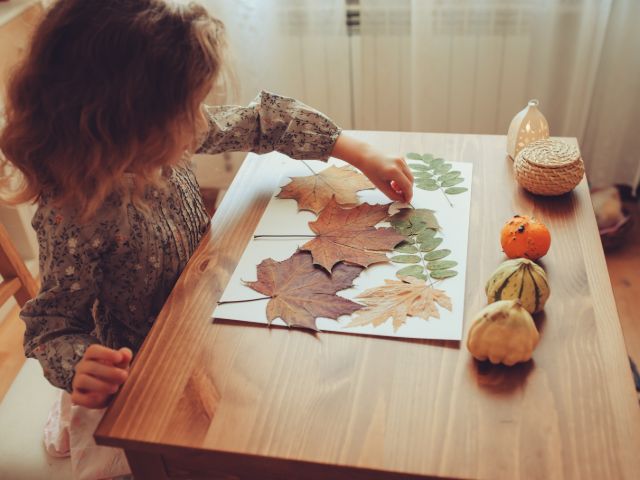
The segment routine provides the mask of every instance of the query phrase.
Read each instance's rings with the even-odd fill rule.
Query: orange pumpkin
[[[533,218],[525,216],[516,215],[505,224],[501,232],[501,243],[504,253],[510,258],[526,258],[531,260],[535,260],[545,255],[548,251],[550,246],[551,240],[550,232],[544,224]]]

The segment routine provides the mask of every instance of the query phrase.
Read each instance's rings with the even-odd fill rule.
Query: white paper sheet
[[[391,319],[379,326],[345,327],[350,321],[350,315],[341,316],[338,321],[318,317],[316,325],[322,331],[405,338],[458,340],[462,338],[471,190],[472,164],[452,162],[454,170],[460,170],[465,181],[460,186],[468,188],[467,192],[457,195],[450,195],[451,207],[441,191],[426,191],[415,187],[412,205],[416,208],[427,208],[435,210],[444,240],[439,249],[449,249],[453,252],[445,259],[458,261],[457,276],[438,282],[437,288],[445,290],[451,299],[453,307],[451,312],[439,307],[440,318],[426,320],[412,316],[394,333]],[[310,238],[280,238],[256,239],[250,241],[220,301],[242,300],[260,297],[259,293],[243,285],[243,281],[256,281],[256,266],[267,257],[281,262],[289,257]],[[314,235],[307,223],[317,218],[312,212],[298,212],[296,200],[274,198],[280,190],[277,189],[253,235]],[[408,265],[404,264],[384,263],[371,266],[363,271],[355,281],[352,288],[338,292],[341,296],[354,300],[357,295],[367,289],[383,285],[385,279],[396,279],[395,272]],[[214,318],[267,324],[266,307],[268,300],[220,305],[212,313]],[[308,168],[298,160],[287,159],[285,173],[279,185],[287,184],[291,176],[305,176],[310,174]],[[360,200],[369,203],[391,203],[378,189],[359,192]],[[327,167],[323,162],[307,161],[308,165],[318,172]],[[329,163],[339,167],[345,163],[331,158]],[[276,319],[272,325],[287,326],[281,319]]]

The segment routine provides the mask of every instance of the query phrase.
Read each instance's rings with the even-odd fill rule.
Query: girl
[[[263,92],[247,107],[229,106],[206,107],[201,103],[218,78],[224,58],[223,25],[199,5],[180,5],[159,0],[60,0],[50,8],[34,36],[27,57],[14,74],[8,90],[5,127],[0,137],[4,186],[9,187],[7,168],[18,169],[22,179],[11,201],[37,201],[39,207],[32,222],[39,238],[42,287],[39,295],[25,306],[20,317],[26,322],[25,353],[39,360],[50,383],[70,393],[73,404],[101,409],[126,380],[133,353],[137,351],[209,223],[189,160],[190,152],[217,153],[226,151],[281,152],[298,159],[342,158],[362,171],[377,187],[394,200],[410,201],[413,177],[402,159],[386,156],[367,145],[346,136],[328,117],[293,99]]]

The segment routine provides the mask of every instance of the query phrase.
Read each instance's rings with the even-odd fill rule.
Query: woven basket
[[[530,143],[519,152],[516,158],[514,166],[515,177],[518,183],[525,189],[534,194],[550,196],[560,195],[569,192],[579,184],[584,174],[584,165],[577,147],[556,139],[542,139]]]

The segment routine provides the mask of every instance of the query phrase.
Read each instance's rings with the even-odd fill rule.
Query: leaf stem
[[[453,205],[452,203],[445,192],[444,191],[442,187],[441,186],[439,187],[445,198],[451,207],[453,207]]]
[[[301,160],[302,163],[311,171],[313,175],[317,175],[317,173],[305,162],[307,161]]]
[[[269,297],[265,296],[265,297],[254,298],[250,299],[241,300],[221,301],[217,302],[217,305],[223,305],[228,304],[241,303],[257,301],[262,300],[270,299],[273,297]]]

